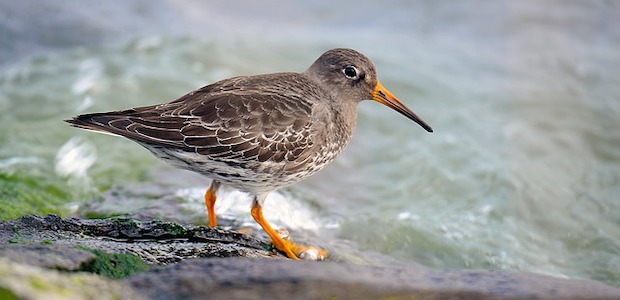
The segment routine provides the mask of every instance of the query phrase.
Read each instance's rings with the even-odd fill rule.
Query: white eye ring
[[[359,77],[359,73],[357,69],[353,66],[348,66],[343,69],[343,74],[349,79],[356,79]]]

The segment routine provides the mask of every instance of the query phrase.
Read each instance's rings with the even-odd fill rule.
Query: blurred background
[[[620,286],[620,1],[368,1],[194,1],[186,0],[60,1],[0,1],[0,219],[12,219],[28,213],[106,217],[127,214],[199,224],[207,223],[201,198],[210,180],[164,165],[139,146],[125,139],[83,132],[61,121],[81,113],[116,110],[166,102],[199,87],[227,77],[282,71],[304,71],[322,52],[335,47],[351,47],[369,56],[376,64],[381,82],[436,130],[431,134],[387,108],[368,100],[360,105],[357,133],[345,153],[325,170],[306,181],[270,195],[265,208],[266,217],[277,227],[287,227],[299,242],[316,244],[331,250],[335,259],[378,264],[417,264],[439,268],[474,268],[524,270],[571,278],[588,278]],[[252,226],[248,196],[226,189],[218,202],[218,213],[245,226]]]

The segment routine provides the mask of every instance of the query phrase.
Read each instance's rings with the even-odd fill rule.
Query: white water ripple
[[[97,157],[95,148],[90,144],[75,136],[65,143],[57,152],[55,160],[55,172],[59,175],[65,177],[86,178],[88,169],[93,165]]]

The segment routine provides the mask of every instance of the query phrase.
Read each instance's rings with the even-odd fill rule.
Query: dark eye
[[[347,78],[352,79],[357,79],[359,75],[358,72],[358,70],[353,66],[348,66],[343,69],[343,72],[344,74]]]

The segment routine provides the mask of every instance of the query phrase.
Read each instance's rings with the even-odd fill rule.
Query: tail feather
[[[72,126],[86,130],[107,134],[118,136],[124,136],[123,132],[120,128],[110,125],[110,121],[117,121],[123,118],[125,112],[112,112],[108,113],[97,113],[80,115],[75,117],[71,119],[63,120]]]
[[[129,110],[101,113],[96,113],[80,115],[64,121],[75,127],[90,131],[118,136],[125,137],[140,143],[156,144],[160,145],[164,144],[176,147],[185,147],[184,141],[185,137],[181,132],[181,128],[185,125],[185,118],[179,117],[163,117],[158,112],[140,111],[134,109]]]

